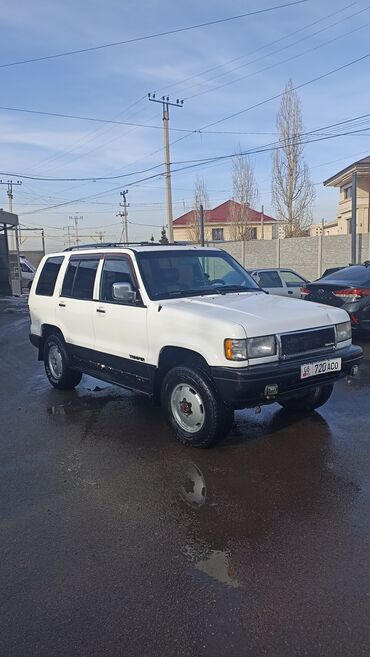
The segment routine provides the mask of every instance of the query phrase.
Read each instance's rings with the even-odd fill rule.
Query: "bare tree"
[[[201,239],[200,216],[200,207],[202,204],[205,212],[209,209],[209,198],[205,181],[200,177],[196,177],[194,185],[194,202],[192,214],[192,221],[187,230],[189,240],[195,242],[200,243]]]
[[[232,174],[233,190],[233,200],[237,202],[232,207],[232,229],[233,239],[238,240],[248,240],[252,238],[252,231],[249,222],[250,214],[249,209],[256,205],[258,198],[258,190],[254,175],[252,164],[249,158],[241,153],[239,148],[239,153],[237,153],[233,159],[233,170]]]
[[[315,195],[315,191],[311,181],[308,167],[304,159],[302,138],[303,126],[300,100],[293,88],[292,82],[290,79],[285,88],[277,118],[277,127],[280,135],[279,140],[279,147],[273,153],[272,200],[277,214],[277,218],[285,222],[285,237],[292,237],[304,234],[312,220],[311,212]]]

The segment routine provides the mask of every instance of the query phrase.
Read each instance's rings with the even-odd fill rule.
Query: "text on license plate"
[[[334,358],[330,359],[301,365],[301,379],[305,379],[309,377],[327,373],[333,373],[341,370],[341,358]]]

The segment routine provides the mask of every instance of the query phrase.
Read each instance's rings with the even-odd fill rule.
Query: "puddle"
[[[204,478],[201,471],[196,465],[191,464],[185,474],[184,481],[179,490],[179,494],[182,500],[189,506],[193,508],[198,508],[204,505],[206,498],[206,486]]]
[[[235,574],[231,565],[225,552],[221,551],[213,550],[208,557],[195,563],[195,568],[200,571],[205,573],[210,577],[221,583],[234,588],[238,588],[240,585],[236,579]]]

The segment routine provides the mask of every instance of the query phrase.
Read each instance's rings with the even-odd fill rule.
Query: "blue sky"
[[[297,85],[370,52],[369,42],[370,12],[365,2],[311,0],[297,6],[174,35],[53,60],[0,69],[3,106],[94,117],[161,126],[161,106],[148,102],[146,95],[150,90],[185,99],[184,108],[171,111],[171,127],[195,130],[281,92],[289,77]],[[9,4],[2,8],[2,37],[0,45],[0,64],[149,34],[281,4],[278,0],[241,2],[145,0],[141,2],[108,0],[73,1],[20,0],[15,7]],[[128,174],[162,163],[162,130],[103,124],[0,110],[1,171],[53,177],[94,177]],[[164,179],[131,185],[141,175],[106,182],[43,182],[23,180],[22,186],[15,189],[14,209],[25,226],[46,226],[48,250],[62,247],[65,237],[62,229],[75,211],[84,216],[80,230],[88,240],[98,230],[105,231],[105,239],[119,239],[119,189],[129,189],[131,239],[147,239],[166,222]],[[300,90],[305,128],[309,130],[370,112],[369,59]],[[240,146],[246,150],[274,141],[276,115],[279,99],[217,125],[213,130],[258,134],[193,134],[171,145],[172,162],[217,156],[233,152]],[[334,219],[338,192],[322,187],[322,181],[352,161],[370,154],[370,136],[345,136],[305,146],[305,154],[317,192],[313,219]],[[213,207],[232,196],[231,161],[173,174],[174,216],[191,208],[195,175],[204,177]],[[270,199],[271,157],[269,153],[252,156],[261,199],[267,213],[274,214]],[[6,207],[6,187],[0,186],[1,206]],[[40,209],[62,203],[67,204],[44,212]],[[186,133],[171,132],[173,142]],[[23,246],[35,247],[37,243],[29,239]]]

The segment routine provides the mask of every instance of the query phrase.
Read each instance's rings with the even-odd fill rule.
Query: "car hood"
[[[249,293],[234,293],[222,295],[203,296],[162,301],[161,305],[168,310],[172,309],[180,313],[190,314],[199,319],[203,317],[211,321],[221,321],[242,325],[249,337],[316,328],[346,321],[349,319],[346,311],[321,304],[311,303],[304,300],[286,298],[275,295],[269,295],[258,291]]]

